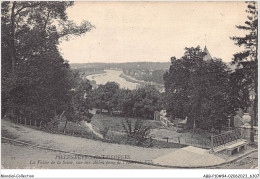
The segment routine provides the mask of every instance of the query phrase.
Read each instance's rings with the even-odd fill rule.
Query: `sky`
[[[246,19],[246,3],[242,2],[169,2],[156,2],[152,1],[148,2],[87,2],[75,2],[74,6],[67,9],[68,19],[75,21],[78,25],[83,20],[89,21],[96,28],[80,37],[74,37],[68,41],[63,40],[59,46],[62,56],[71,63],[118,62],[136,62],[140,61],[161,62],[169,62],[172,56],[179,58],[183,56],[185,47],[195,47],[199,45],[202,49],[206,45],[212,57],[220,58],[226,62],[231,61],[233,54],[242,50],[231,41],[229,36],[242,36],[245,32],[237,29],[234,25],[243,25]]]

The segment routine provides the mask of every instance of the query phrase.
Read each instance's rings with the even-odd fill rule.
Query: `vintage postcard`
[[[168,169],[172,172],[184,169],[194,172],[199,168],[201,172],[196,177],[207,178],[259,178],[258,165],[258,1],[192,1],[188,2],[172,1],[1,1],[1,178],[20,177],[47,177],[43,170],[40,175],[34,175],[36,170],[24,170],[30,173],[12,173],[13,169],[156,169],[151,171],[155,172],[159,169]],[[194,177],[191,172],[169,173],[167,177]],[[204,169],[240,169],[236,172],[224,173]],[[90,177],[86,173],[80,177]],[[149,176],[144,174],[140,177]]]

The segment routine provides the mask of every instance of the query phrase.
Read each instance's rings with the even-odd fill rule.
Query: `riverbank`
[[[140,85],[150,84],[155,86],[160,92],[164,92],[164,85],[158,84],[154,82],[148,82],[141,80],[135,79],[135,78],[130,76],[123,73],[119,75],[121,76],[120,77],[125,79],[125,80],[130,82],[137,83]]]
[[[108,82],[115,82],[119,84],[120,88],[124,88],[132,90],[137,88],[135,87],[139,84],[132,81],[131,82],[119,76],[124,72],[121,70],[105,70],[105,73],[96,75],[88,75],[86,78],[90,80],[95,80],[97,85],[98,85],[102,84],[103,85],[107,83]]]
[[[121,73],[120,76],[121,78],[125,79],[125,80],[133,83],[144,84],[146,83],[143,81],[138,80],[131,77],[123,73]]]

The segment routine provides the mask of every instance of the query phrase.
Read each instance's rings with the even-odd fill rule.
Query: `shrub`
[[[102,135],[105,140],[105,138],[109,130],[109,127],[104,127],[104,128],[100,130],[100,132]]]
[[[129,121],[131,120],[126,119],[124,123],[124,121],[122,122],[122,126],[127,136],[127,141],[136,145],[141,145],[145,142],[144,141],[148,139],[148,134],[149,136],[150,130],[152,128],[143,125],[143,121],[139,119],[138,119],[134,122]]]

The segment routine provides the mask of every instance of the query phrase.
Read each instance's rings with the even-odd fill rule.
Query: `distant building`
[[[206,60],[211,60],[212,58],[206,46],[205,47],[203,51],[203,52],[207,54],[203,57],[203,60],[208,61]]]

